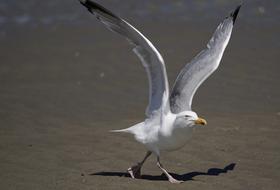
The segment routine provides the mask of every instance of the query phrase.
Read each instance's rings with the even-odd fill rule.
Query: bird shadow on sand
[[[194,180],[193,178],[197,176],[205,175],[208,176],[217,176],[221,174],[226,173],[229,171],[235,170],[234,169],[236,164],[235,163],[231,163],[223,168],[211,168],[206,172],[198,172],[196,171],[187,173],[180,175],[181,174],[170,173],[175,179],[185,181]],[[99,172],[95,173],[92,173],[88,175],[95,176],[107,176],[126,177],[130,177],[130,175],[126,172]],[[150,175],[143,175],[142,174],[141,179],[145,180],[160,181],[164,181],[168,180],[166,176],[163,173],[162,175],[158,175],[154,176]]]

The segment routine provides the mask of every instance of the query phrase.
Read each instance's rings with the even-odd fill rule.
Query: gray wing
[[[189,63],[182,69],[177,78],[173,87],[170,98],[170,108],[173,113],[177,113],[191,109],[192,100],[195,93],[198,88],[218,67],[225,49],[229,41],[233,27],[235,21],[239,11],[241,4],[224,21],[220,23],[207,45],[207,48],[203,50]]]
[[[88,0],[80,0],[80,3],[86,7],[89,11],[95,15],[97,19],[103,23],[109,29],[123,36],[134,46],[133,50],[140,59],[147,73],[149,81],[149,104],[146,110],[146,115],[151,116],[153,112],[163,108],[164,110],[169,109],[169,89],[167,77],[166,70],[163,58],[150,41],[142,34],[136,29],[124,20],[118,17],[111,12],[100,5],[92,1]]]

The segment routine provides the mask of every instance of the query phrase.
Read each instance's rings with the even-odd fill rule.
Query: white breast
[[[160,133],[159,135],[159,139],[158,144],[160,150],[171,151],[179,149],[185,145],[191,137],[193,129],[192,127],[178,128],[175,127],[170,134],[167,135],[165,134]]]

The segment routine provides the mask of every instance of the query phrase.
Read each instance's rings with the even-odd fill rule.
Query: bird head
[[[205,119],[198,117],[198,116],[195,112],[191,111],[185,111],[183,112],[182,112],[178,114],[177,115],[177,119],[178,119],[187,126],[192,127],[190,126],[199,125],[206,125],[207,123]]]

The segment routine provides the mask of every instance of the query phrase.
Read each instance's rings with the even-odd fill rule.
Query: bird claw
[[[174,184],[180,184],[184,182],[184,181],[173,179],[175,178],[167,179],[170,180],[168,181]]]
[[[134,178],[138,179],[141,178],[141,167],[138,163],[137,165],[135,165],[127,169],[128,173],[130,174],[131,178],[136,179]]]

